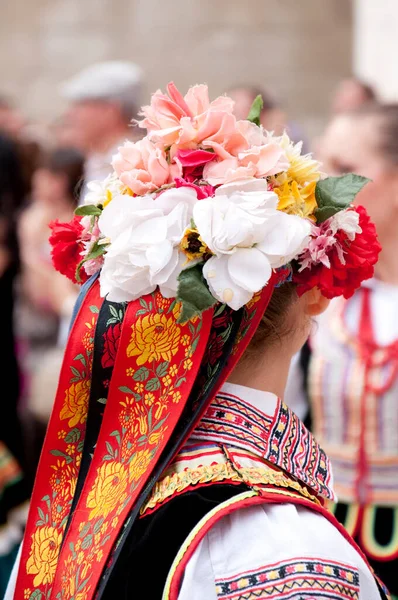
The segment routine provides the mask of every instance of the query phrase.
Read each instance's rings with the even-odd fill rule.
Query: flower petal
[[[298,256],[306,245],[311,231],[311,223],[303,218],[293,215],[288,215],[279,211],[267,222],[267,227],[264,231],[264,239],[256,245],[256,248],[265,254],[268,258],[272,267],[277,268],[286,264]]]
[[[270,263],[267,257],[261,252],[255,248],[238,248],[236,252],[230,255],[228,262],[228,268],[231,279],[237,285],[247,291],[254,293],[260,291],[267,283],[271,277],[272,271]]]
[[[253,293],[243,289],[233,281],[230,275],[228,267],[228,262],[231,256],[223,255],[220,257],[212,257],[206,262],[203,268],[203,274],[208,284],[210,290],[215,298],[231,307],[233,310],[237,310],[249,302],[253,295]]]

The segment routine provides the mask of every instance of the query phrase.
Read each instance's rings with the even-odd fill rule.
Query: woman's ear
[[[318,287],[314,287],[303,295],[304,305],[304,310],[307,316],[312,317],[318,316],[326,310],[329,305],[330,300],[323,296]]]

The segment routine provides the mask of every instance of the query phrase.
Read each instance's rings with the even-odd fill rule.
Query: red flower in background
[[[340,230],[335,235],[338,244],[331,247],[327,255],[330,262],[330,269],[322,264],[313,265],[300,272],[294,274],[293,280],[297,285],[297,291],[300,296],[314,287],[318,287],[324,296],[331,299],[337,296],[351,297],[360,286],[363,281],[372,277],[374,273],[374,266],[378,260],[378,256],[382,248],[377,238],[376,228],[370,219],[364,207],[358,206],[353,209],[359,214],[359,225],[362,229],[362,233],[357,233],[353,241],[349,240],[345,232]],[[344,250],[345,265],[340,261],[337,245]]]
[[[82,258],[81,253],[84,248],[81,239],[83,228],[81,224],[81,217],[75,215],[69,223],[61,223],[58,221],[53,222],[49,225],[52,231],[49,239],[52,249],[51,255],[55,269],[70,279],[72,282],[77,283],[76,276],[76,269]],[[81,284],[88,279],[87,275],[82,269],[81,274]]]
[[[120,337],[121,329],[121,324],[119,323],[113,327],[109,327],[103,336],[104,338],[104,351],[101,360],[102,367],[105,368],[112,367],[114,364],[117,352]]]

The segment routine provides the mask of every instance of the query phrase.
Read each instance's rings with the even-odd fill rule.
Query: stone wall
[[[354,64],[355,72],[362,78],[376,87],[382,98],[391,101],[398,101],[398,77],[397,66],[398,44],[398,0],[356,0],[354,15],[355,22],[354,37]]]
[[[163,86],[172,79],[183,89],[193,82],[208,82],[213,95],[221,93],[234,83],[257,83],[269,88],[288,110],[291,117],[302,123],[310,134],[318,130],[327,112],[330,94],[338,80],[351,72],[351,0],[14,0],[4,6],[0,27],[0,91],[11,93],[26,112],[36,119],[51,119],[63,109],[57,90],[57,84],[91,62],[108,59],[132,59],[146,70],[145,101],[151,91]]]

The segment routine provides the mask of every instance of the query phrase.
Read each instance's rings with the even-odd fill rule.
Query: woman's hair
[[[69,197],[74,201],[78,198],[80,189],[83,182],[84,168],[84,157],[79,151],[73,148],[59,148],[48,153],[43,159],[41,163],[41,168],[46,169],[55,174],[65,175],[67,182],[67,192]]]
[[[348,114],[355,116],[375,118],[379,124],[379,136],[378,149],[386,159],[388,159],[393,165],[398,165],[398,103],[373,103],[364,105]]]
[[[251,356],[262,348],[265,344],[269,346],[281,340],[293,332],[292,324],[288,321],[287,316],[289,310],[293,304],[298,298],[296,290],[296,285],[290,282],[287,282],[276,288],[273,293],[267,308],[246,351],[245,356]]]

